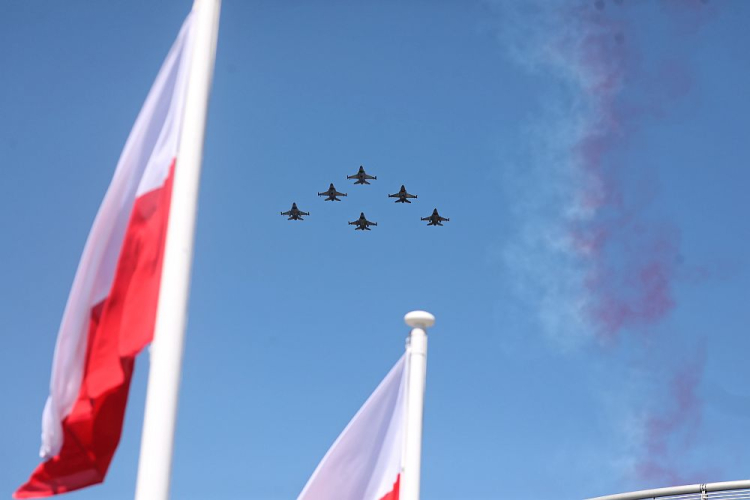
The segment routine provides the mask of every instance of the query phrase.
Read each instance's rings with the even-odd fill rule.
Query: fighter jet
[[[402,185],[399,192],[395,194],[389,194],[388,197],[393,198],[398,198],[394,203],[412,203],[407,199],[411,198],[416,199],[418,195],[413,195],[408,193],[404,185]]]
[[[355,175],[347,176],[347,179],[358,179],[354,184],[371,184],[366,180],[371,179],[377,180],[377,176],[372,176],[366,173],[363,166],[360,166],[358,171]]]
[[[341,201],[337,196],[347,196],[347,194],[336,191],[333,183],[331,183],[327,191],[318,193],[318,196],[327,196],[324,201]]]
[[[350,225],[356,225],[355,230],[371,230],[368,226],[377,226],[377,222],[372,222],[367,220],[363,212],[362,212],[358,220],[347,223]]]
[[[308,212],[304,212],[298,209],[297,204],[293,202],[292,207],[289,211],[285,212],[280,212],[281,215],[288,216],[288,220],[304,220],[301,216],[308,216],[311,214]]]
[[[445,218],[440,216],[437,209],[435,208],[430,216],[420,219],[423,221],[429,221],[427,225],[430,226],[443,226],[442,222],[451,220],[449,218]]]

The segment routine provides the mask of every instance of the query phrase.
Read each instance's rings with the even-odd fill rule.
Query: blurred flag
[[[407,355],[403,355],[353,418],[325,455],[298,498],[300,500],[398,500],[399,496],[406,418],[406,373]]]
[[[126,143],[113,177],[86,242],[62,319],[54,355],[49,395],[43,412],[41,457],[46,460],[38,466],[28,481],[15,492],[14,498],[50,496],[102,482],[119,442],[135,356],[152,340],[160,284],[163,255],[174,173],[194,35],[192,12],[187,18],[156,79]]]

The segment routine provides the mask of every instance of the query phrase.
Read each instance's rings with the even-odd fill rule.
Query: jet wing
[[[292,211],[290,210],[291,211],[284,212],[280,212],[281,215],[283,215],[287,216],[292,215]]]
[[[347,194],[345,193],[343,193],[336,191],[334,192],[334,196],[347,196]]]
[[[407,193],[405,195],[406,198],[411,198],[416,199],[417,197],[417,195],[414,195]]]
[[[376,176],[372,176],[368,174],[364,174],[364,178],[367,179],[375,179],[376,181],[377,177]]]
[[[440,216],[438,218],[439,221],[450,221],[450,219],[449,218],[445,218]]]

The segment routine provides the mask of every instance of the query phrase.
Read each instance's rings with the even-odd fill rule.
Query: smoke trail
[[[627,166],[617,164],[614,153],[617,147],[624,142],[627,129],[634,127],[633,120],[618,107],[618,98],[623,90],[629,52],[624,41],[625,24],[601,13],[607,4],[602,0],[597,0],[594,9],[580,7],[567,14],[579,26],[575,33],[568,32],[556,42],[557,48],[578,77],[579,90],[586,102],[586,124],[570,151],[581,185],[574,190],[577,217],[571,217],[566,221],[570,251],[585,264],[584,293],[590,298],[584,313],[601,339],[610,341],[627,329],[661,320],[674,306],[672,287],[679,247],[679,236],[676,230],[656,228],[640,214],[641,201],[626,197],[622,185],[622,172]]]
[[[627,145],[630,136],[644,120],[663,114],[670,103],[688,92],[691,80],[685,65],[673,60],[661,65],[659,71],[649,79],[651,102],[627,102],[625,90],[638,68],[638,56],[629,40],[633,31],[624,12],[628,9],[626,1],[595,0],[576,4],[546,1],[493,5],[503,20],[502,40],[514,60],[531,71],[555,78],[563,88],[545,101],[545,115],[526,132],[527,140],[536,147],[527,153],[530,165],[508,171],[509,200],[521,198],[516,207],[520,224],[518,236],[505,247],[504,260],[521,296],[538,311],[540,323],[547,334],[567,349],[592,340],[613,350],[622,336],[662,321],[675,306],[674,285],[679,270],[681,234],[673,224],[653,221],[646,211],[654,192],[652,179],[635,180],[632,166],[620,162],[618,152]],[[693,432],[699,427],[702,408],[697,393],[703,369],[676,372],[668,392],[676,407],[670,411],[651,410],[643,420],[642,450],[635,459],[634,473],[643,480],[679,483],[684,477],[676,468],[674,437]],[[664,3],[667,14],[692,30],[701,18],[700,0],[676,0]],[[643,335],[631,336],[646,350]]]
[[[662,413],[647,416],[644,427],[645,433],[646,454],[636,465],[636,473],[642,480],[655,482],[665,480],[673,484],[686,484],[700,481],[705,478],[696,477],[679,472],[679,468],[673,458],[692,445],[701,421],[703,402],[699,395],[698,390],[705,366],[705,355],[701,357],[674,373],[668,390],[673,397],[672,406]]]
[[[506,252],[507,267],[517,273],[520,282],[530,286],[529,294],[550,303],[541,309],[542,321],[553,336],[565,339],[576,336],[556,329],[564,328],[561,317],[572,319],[577,328],[587,324],[586,332],[606,342],[612,341],[626,329],[661,320],[674,306],[672,287],[679,255],[679,232],[663,223],[659,228],[641,215],[648,200],[623,190],[623,174],[628,172],[627,165],[618,164],[614,153],[626,141],[628,131],[635,127],[637,112],[618,107],[630,56],[625,37],[626,23],[601,14],[607,4],[601,0],[593,7],[587,3],[574,8],[544,2],[531,9],[525,4],[508,16],[507,7],[503,17],[520,19],[516,26],[538,26],[533,32],[511,33],[513,53],[525,66],[557,76],[567,91],[546,107],[553,109],[543,120],[548,124],[530,132],[532,143],[542,145],[534,153],[531,191],[554,182],[552,192],[535,194],[529,197],[540,201],[537,206],[523,206],[521,210],[526,221],[520,239],[510,245]],[[570,269],[572,273],[560,273],[559,269]],[[521,47],[518,38],[529,42]]]

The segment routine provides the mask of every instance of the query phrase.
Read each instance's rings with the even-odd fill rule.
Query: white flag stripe
[[[298,500],[378,500],[392,490],[400,472],[403,441],[406,355],[403,355],[353,418],[325,455],[299,496]]]
[[[55,348],[49,394],[43,413],[41,457],[48,458],[57,454],[62,446],[62,420],[70,413],[79,393],[83,374],[89,324],[92,308],[107,297],[111,288],[120,251],[135,200],[139,195],[159,187],[165,180],[177,151],[178,133],[182,110],[180,105],[185,86],[185,79],[190,51],[192,15],[189,15],[159,72],[122,152],[112,180],[89,233],[64,312]]]

